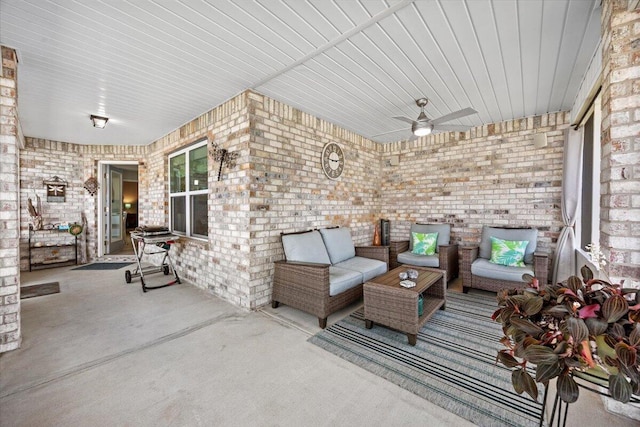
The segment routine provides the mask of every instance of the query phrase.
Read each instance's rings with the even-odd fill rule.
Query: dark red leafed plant
[[[567,282],[548,286],[541,290],[532,288],[513,290],[504,290],[498,293],[499,309],[491,316],[494,320],[502,323],[504,335],[501,341],[506,348],[498,352],[497,360],[512,370],[512,384],[517,393],[527,392],[535,401],[538,396],[537,382],[547,385],[550,379],[557,378],[557,388],[560,398],[567,403],[575,402],[579,395],[579,388],[573,377],[583,372],[589,372],[601,378],[608,378],[609,393],[614,399],[627,403],[633,394],[640,394],[640,291],[636,289],[625,289],[620,285],[594,278],[591,270],[585,265],[581,270],[582,280],[576,276],[570,277]],[[535,366],[535,379],[526,371],[531,365]],[[530,285],[536,283],[535,277],[524,275]]]

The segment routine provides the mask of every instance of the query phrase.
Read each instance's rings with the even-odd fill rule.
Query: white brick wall
[[[452,241],[461,244],[478,244],[482,225],[536,226],[540,231],[539,247],[550,253],[554,248],[562,225],[560,207],[562,169],[563,131],[568,125],[568,113],[555,113],[474,128],[468,133],[455,132],[433,135],[409,142],[399,142],[385,145],[382,160],[381,192],[384,196],[381,205],[382,215],[391,220],[391,240],[407,240],[411,222],[446,222],[452,224]],[[546,148],[533,147],[533,134],[546,132],[548,144]],[[390,166],[390,156],[399,156],[399,166]]]
[[[351,227],[355,244],[371,244],[374,222],[379,216],[380,195],[379,184],[380,172],[378,167],[380,160],[379,145],[360,136],[264,96],[249,92],[250,120],[255,124],[250,145],[251,157],[250,213],[251,277],[250,284],[253,304],[260,306],[270,302],[273,261],[283,258],[280,233],[337,225]],[[327,178],[321,169],[320,158],[323,147],[329,142],[336,142],[341,146],[345,156],[345,168],[341,177],[334,181]]]
[[[236,167],[223,170],[222,179],[217,181],[218,163],[209,158],[209,235],[207,240],[183,239],[174,246],[174,260],[182,278],[241,307],[252,309],[270,302],[273,261],[283,258],[279,233],[336,225],[351,227],[355,244],[371,244],[375,222],[382,217],[391,219],[393,239],[405,239],[412,220],[452,222],[454,241],[465,243],[476,241],[482,224],[535,225],[541,229],[541,248],[552,250],[561,225],[559,200],[562,153],[562,130],[567,126],[565,113],[561,113],[484,126],[466,134],[440,134],[422,140],[381,145],[262,95],[248,91],[226,102],[146,147],[91,147],[29,139],[29,148],[23,154],[26,176],[24,192],[42,191],[37,159],[49,153],[59,160],[47,165],[47,171],[72,182],[70,195],[79,187],[79,197],[69,199],[69,206],[84,213],[90,222],[87,234],[90,257],[96,254],[96,197],[90,197],[81,187],[85,179],[96,174],[98,160],[139,160],[140,224],[168,224],[167,185],[167,154],[204,137],[239,155]],[[326,178],[320,167],[321,150],[328,141],[340,144],[346,156],[346,170],[338,181]],[[533,149],[533,133],[547,132],[549,146],[542,149]],[[79,179],[57,172],[81,168]],[[400,166],[390,166],[388,161],[391,155],[400,156]],[[72,157],[67,151],[79,149]]]
[[[0,45],[2,64],[0,74],[0,353],[18,348],[21,342],[20,305],[20,272],[18,266],[19,252],[18,248],[19,236],[19,182],[20,178],[18,153],[19,149],[17,108],[17,58],[14,50]]]
[[[129,160],[144,161],[147,147],[99,146],[90,146],[31,138],[26,138],[26,148],[20,152],[21,172],[20,189],[20,229],[21,245],[20,268],[28,271],[28,228],[30,217],[27,208],[27,199],[31,198],[35,206],[37,196],[41,198],[43,222],[45,226],[51,227],[57,224],[73,222],[82,223],[82,215],[87,218],[87,227],[78,238],[78,260],[92,261],[97,255],[97,199],[99,193],[92,197],[84,187],[84,182],[91,176],[97,176],[98,161]],[[42,182],[56,176],[67,182],[65,202],[47,202],[46,189]],[[56,258],[68,258],[71,250],[55,248],[50,250],[37,250],[32,252],[32,261],[39,262],[46,260],[52,261]],[[67,233],[37,232],[35,239],[43,244],[70,243],[73,238]]]
[[[601,17],[602,29],[602,61],[604,65],[602,80],[602,110],[601,141],[602,149],[601,172],[601,222],[600,245],[609,262],[605,269],[612,281],[619,283],[624,279],[626,287],[640,287],[640,196],[640,118],[640,43],[640,10],[627,11],[627,1],[609,1],[604,1]]]

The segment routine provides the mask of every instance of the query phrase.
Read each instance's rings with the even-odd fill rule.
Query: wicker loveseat
[[[288,305],[317,316],[320,328],[325,328],[328,315],[362,298],[362,283],[388,271],[388,246],[374,246],[354,247],[349,228],[330,228],[300,233],[282,234],[282,242],[286,260],[276,262],[273,283],[272,307],[277,308],[280,303]]]
[[[467,293],[469,289],[481,289],[496,292],[504,288],[523,288],[527,285],[522,278],[523,274],[530,274],[537,278],[541,287],[546,286],[548,279],[549,259],[548,254],[536,251],[538,230],[534,228],[507,228],[483,226],[481,241],[479,246],[461,246],[461,271],[463,283],[463,291]],[[528,241],[524,254],[524,267],[513,267],[495,264],[490,261],[492,249],[491,237],[511,241]]]
[[[447,282],[458,277],[459,268],[458,245],[454,244],[450,244],[450,224],[427,224],[415,223],[411,225],[410,233],[410,240],[396,242],[397,253],[396,263],[425,267],[438,268],[447,272]],[[437,238],[437,242],[434,255],[430,255],[415,253],[413,243],[415,233],[438,233]]]

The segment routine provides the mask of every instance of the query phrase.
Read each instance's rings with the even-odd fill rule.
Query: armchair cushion
[[[411,237],[413,244],[413,248],[412,253],[418,255],[434,255],[436,251],[438,235],[440,233],[424,233],[412,232]]]
[[[524,267],[524,257],[526,246],[528,245],[528,241],[512,241],[504,240],[493,237],[491,237],[492,244],[492,248],[490,262],[495,264],[504,265],[510,267]]]
[[[335,228],[321,229],[320,233],[332,265],[333,264],[337,264],[343,261],[355,257],[355,247],[351,237],[350,229],[345,227],[343,228]]]
[[[397,260],[399,263],[424,267],[431,267],[436,268],[440,267],[439,262],[439,255],[417,255],[407,251],[397,255]]]
[[[379,260],[356,256],[339,263],[334,266],[336,267],[351,270],[360,273],[361,277],[360,283],[363,283],[372,279],[373,278],[385,273],[387,270],[387,263]]]
[[[534,276],[534,270],[532,265],[526,265],[523,267],[509,267],[492,263],[488,260],[481,258],[477,258],[471,265],[471,272],[473,275],[480,276],[485,278],[524,283],[522,279],[522,274],[529,274]]]
[[[423,224],[415,223],[411,225],[410,233],[438,233],[438,236],[436,248],[436,254],[438,251],[438,247],[442,245],[448,245],[450,242],[450,224]],[[409,251],[413,251],[413,239],[411,238],[409,242]]]
[[[506,228],[483,226],[482,235],[479,250],[479,257],[488,260],[491,258],[491,252],[492,246],[491,241],[491,237],[495,237],[500,239],[512,241],[529,241],[525,250],[524,261],[525,264],[533,264],[533,255],[536,249],[537,243],[538,230],[534,228]]]
[[[362,273],[356,271],[338,267],[330,266],[329,269],[329,296],[335,296],[355,287],[361,285],[362,281]]]
[[[286,260],[291,261],[317,263],[330,264],[331,262],[321,235],[318,231],[314,230],[310,232],[286,234],[282,235],[282,242]]]

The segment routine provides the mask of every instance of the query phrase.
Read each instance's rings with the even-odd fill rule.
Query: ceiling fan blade
[[[397,116],[392,118],[403,121],[408,123],[413,124],[414,120],[410,119],[406,117]]]
[[[438,125],[434,125],[434,130],[443,131],[457,131],[464,132],[468,131],[471,127],[471,126],[460,125],[448,124],[440,124]]]
[[[438,118],[432,120],[431,123],[435,125],[437,124],[446,122],[452,120],[470,115],[477,113],[477,111],[472,108],[465,108],[445,115]]]

